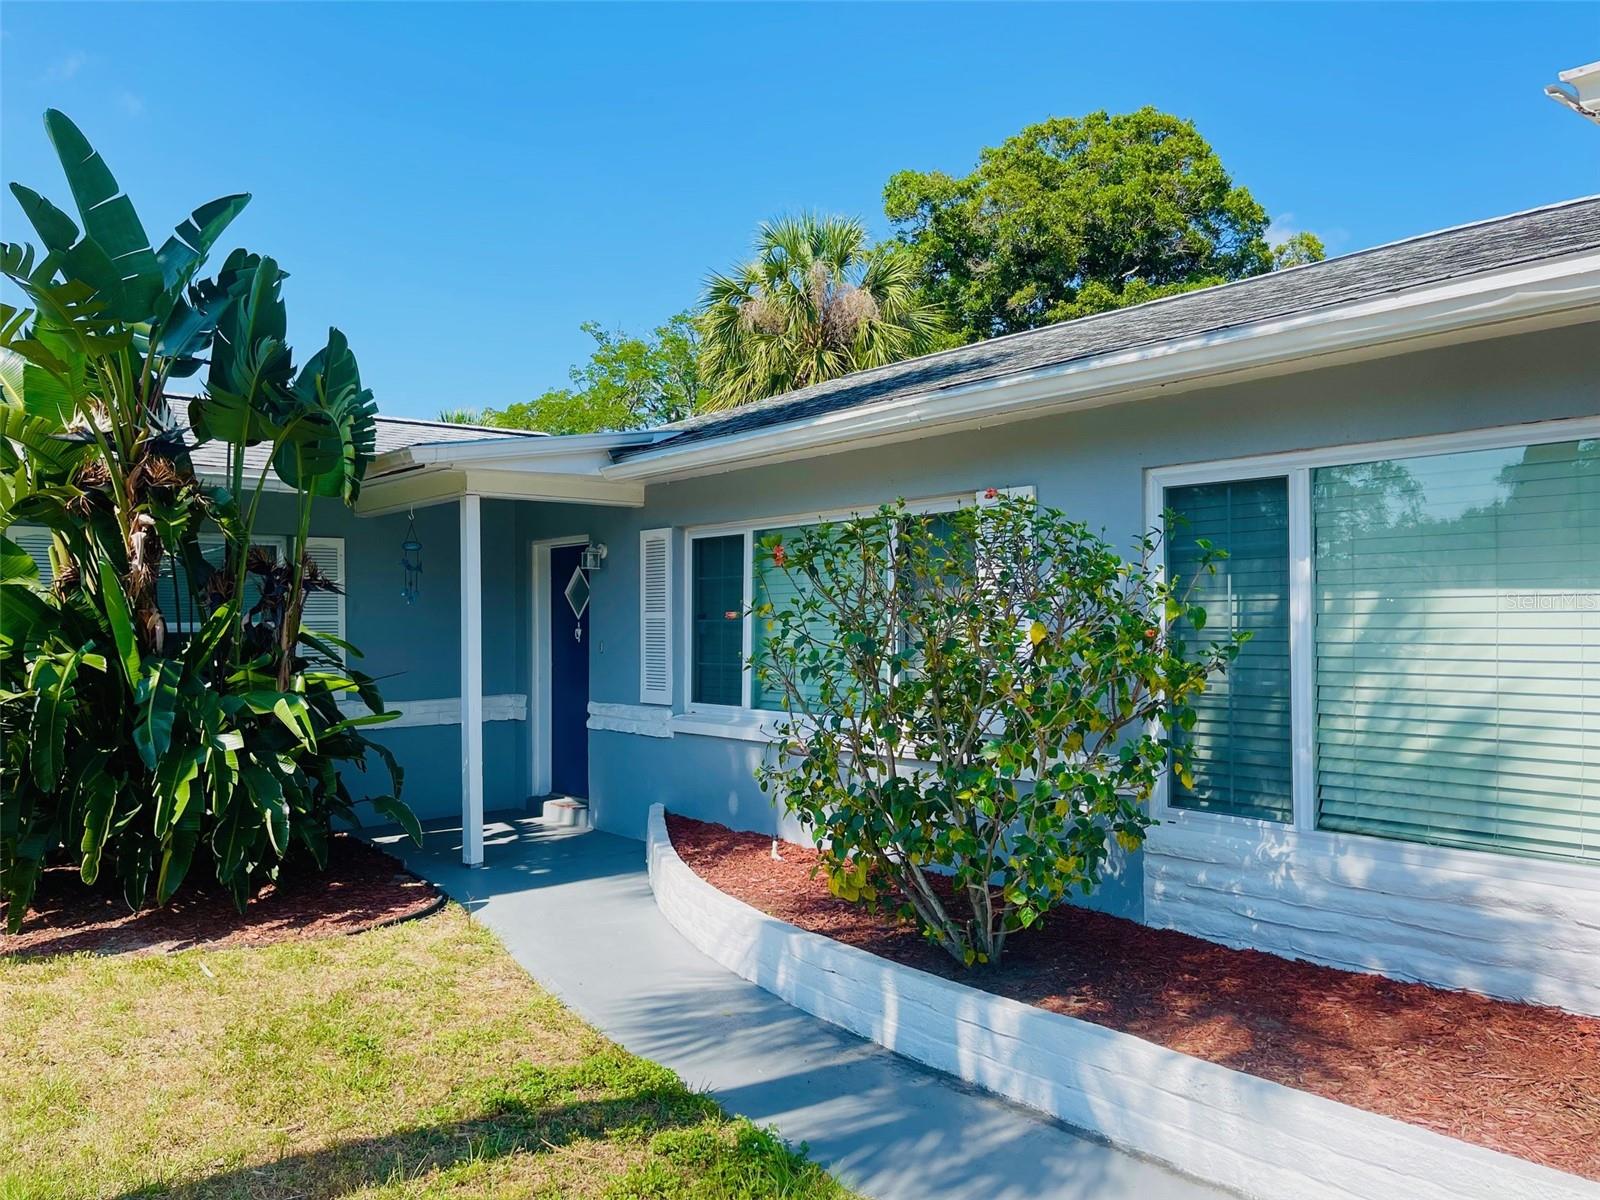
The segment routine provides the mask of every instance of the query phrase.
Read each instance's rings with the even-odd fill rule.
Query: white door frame
[[[550,553],[553,548],[589,544],[590,538],[586,533],[532,541],[532,614],[533,620],[530,679],[531,683],[529,796],[543,796],[550,792],[552,768],[552,735],[551,730],[552,676],[547,648],[551,634],[552,618],[550,595]]]

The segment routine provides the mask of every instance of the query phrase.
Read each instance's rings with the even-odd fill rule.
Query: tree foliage
[[[983,149],[975,171],[957,178],[938,171],[896,173],[885,187],[885,209],[912,261],[928,300],[945,313],[962,341],[980,340],[1269,271],[1279,264],[1266,239],[1268,215],[1247,189],[1234,182],[1214,150],[1192,123],[1148,107],[1124,115],[1095,112],[1081,118],[1054,118],[1028,127],[999,146]],[[1320,260],[1323,250],[1313,235],[1303,234],[1284,253],[1291,262]]]
[[[1152,565],[1155,535],[1143,538],[1131,563],[1083,525],[1028,500],[997,496],[992,505],[928,517],[894,504],[866,517],[762,540],[758,569],[784,577],[754,614],[770,631],[752,665],[765,687],[781,693],[787,714],[759,778],[818,839],[822,867],[835,894],[850,900],[892,900],[957,961],[971,965],[998,961],[1009,933],[1033,925],[1077,891],[1091,892],[1106,870],[1113,843],[1134,849],[1149,823],[1145,803],[1170,761],[1182,776],[1189,771],[1174,732],[1193,726],[1192,698],[1233,659],[1247,634],[1192,648],[1171,631],[1174,617],[1203,628],[1205,611],[1188,603],[1188,584],[1164,581]],[[1202,543],[1202,569],[1212,570],[1220,552]]]
[[[702,340],[700,370],[706,391],[702,409],[731,407],[923,353],[937,346],[943,326],[938,312],[918,296],[912,260],[896,246],[869,247],[865,226],[855,220],[809,214],[762,224],[758,233],[756,257],[731,273],[710,276],[697,320]]]
[[[697,331],[689,313],[679,313],[647,337],[631,337],[623,333],[607,331],[597,322],[585,322],[580,328],[596,342],[588,362],[570,369],[570,387],[550,389],[531,401],[514,403],[503,409],[456,410],[456,415],[472,417],[461,422],[519,429],[532,429],[554,434],[576,434],[646,428],[681,419],[695,412],[702,395]],[[441,413],[441,420],[452,420],[452,414]]]
[[[11,186],[45,248],[9,243],[0,248],[0,266],[32,307],[0,306],[0,528],[34,523],[50,530],[51,587],[19,544],[0,536],[0,888],[11,929],[19,927],[42,867],[59,854],[75,860],[86,884],[112,874],[130,907],[171,898],[198,856],[241,905],[297,849],[322,863],[333,817],[351,816],[353,800],[337,768],[378,756],[389,767],[390,789],[372,802],[417,834],[415,820],[399,801],[401,774],[386,750],[362,737],[360,727],[390,718],[371,680],[341,661],[352,650],[301,629],[306,595],[336,589],[304,554],[315,497],[354,502],[373,451],[375,406],[342,334],[330,329],[326,346],[297,368],[285,339],[284,274],[272,259],[235,249],[214,277],[200,274],[210,251],[250,197],[236,194],[202,205],[156,250],[104,161],[67,117],[52,110],[44,118],[78,207],[78,222],[27,186]],[[205,371],[202,392],[189,405],[194,440],[226,446],[229,483],[214,487],[199,480],[165,394],[169,380]],[[269,471],[295,494],[297,526],[281,561],[256,544],[253,529]],[[202,532],[219,533],[227,548],[220,566],[202,552]],[[360,697],[369,715],[349,718],[337,705],[342,697]],[[261,447],[261,466],[246,468],[249,447]]]

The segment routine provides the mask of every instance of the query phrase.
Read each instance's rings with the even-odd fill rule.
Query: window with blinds
[[[804,578],[775,564],[770,550],[762,545],[768,539],[787,540],[798,536],[806,526],[758,529],[752,537],[753,621],[751,636],[753,661],[762,661],[769,640],[774,634],[772,622],[761,615],[763,605],[784,606],[799,598],[808,584]],[[758,673],[752,671],[750,707],[776,711],[785,710],[784,690],[780,684],[765,685]],[[807,620],[808,634],[825,643],[835,644],[833,623],[823,612]],[[814,702],[820,698],[820,680],[798,680],[799,689],[805,700]],[[860,573],[858,569],[853,576],[859,580]],[[844,678],[841,671],[836,680]]]
[[[29,555],[38,569],[40,587],[49,588],[53,580],[53,574],[50,553],[52,535],[48,528],[37,526],[14,525],[5,530],[5,535]]]
[[[1206,608],[1206,626],[1198,631],[1186,620],[1176,622],[1173,632],[1194,649],[1241,630],[1253,635],[1225,675],[1215,678],[1194,702],[1197,718],[1193,730],[1180,734],[1190,753],[1191,786],[1174,777],[1169,783],[1169,802],[1173,807],[1278,821],[1293,819],[1289,635],[1289,504],[1286,478],[1279,477],[1168,488],[1164,503],[1179,520],[1169,523],[1166,545],[1167,574],[1185,588],[1193,581],[1190,600]],[[1202,570],[1199,538],[1228,553],[1211,575]]]
[[[1313,473],[1316,798],[1319,827],[1432,844],[1550,857],[1600,860],[1600,439],[1323,467]]]
[[[746,565],[744,534],[693,538],[691,557],[691,607],[692,611],[690,696],[691,702],[739,707],[743,702],[744,592]]]

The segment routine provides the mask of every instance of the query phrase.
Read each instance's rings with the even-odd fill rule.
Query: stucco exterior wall
[[[1034,485],[1040,500],[1102,529],[1113,542],[1127,546],[1145,525],[1143,474],[1162,466],[1600,413],[1600,326],[1588,324],[1250,382],[650,487],[644,509],[484,501],[484,693],[528,695],[532,710],[532,542],[582,534],[609,546],[609,558],[593,579],[590,640],[591,702],[613,713],[639,709],[639,531],[663,526],[679,530],[674,560],[677,708],[684,701],[681,585],[686,562],[683,528],[976,491],[984,487]],[[457,506],[445,503],[416,511],[425,564],[421,597],[412,607],[400,600],[399,550],[407,517],[357,518],[328,504],[320,505],[313,532],[345,537],[349,583],[347,630],[389,698],[400,700],[459,696]],[[630,837],[643,837],[649,803],[745,829],[794,834],[753,780],[764,747],[760,742],[675,730],[660,707],[644,712],[655,736],[626,731],[628,720],[590,719],[591,802],[598,826]],[[406,798],[425,816],[459,813],[459,728],[447,725],[379,731],[407,766]],[[529,791],[531,723],[495,721],[485,726],[485,807],[489,811],[521,807]],[[1146,917],[1145,854],[1133,854],[1089,903],[1136,919]]]
[[[459,517],[454,503],[416,510],[417,536],[424,546],[422,583],[416,602],[408,605],[402,596],[401,546],[409,526],[407,513],[362,518],[331,500],[318,500],[313,510],[312,535],[345,539],[345,635],[364,655],[351,664],[377,679],[385,700],[402,707],[409,701],[458,698],[460,694],[459,615]],[[528,552],[519,531],[521,505],[503,500],[483,503],[484,694],[526,694],[531,630],[527,578]],[[374,727],[368,734],[394,751],[405,771],[403,798],[423,819],[460,814],[460,728],[457,723]],[[490,721],[484,728],[486,810],[520,807],[527,800],[528,745],[525,721]],[[261,534],[286,534],[296,521],[291,497],[268,494],[256,527]],[[366,772],[346,771],[346,783],[355,797],[388,789],[383,766],[374,759]]]
[[[1147,468],[1586,415],[1600,412],[1600,327],[1590,324],[1370,361],[858,451],[652,486],[643,510],[593,509],[587,524],[612,551],[594,589],[591,699],[600,704],[638,704],[638,533],[640,529],[711,524],[974,491],[984,487],[1034,485],[1040,501],[1100,529],[1112,542],[1128,546],[1146,524],[1142,485]],[[765,833],[778,828],[777,815],[752,778],[763,748],[756,743],[680,734],[668,739],[599,730],[591,732],[591,785],[598,824],[631,837],[643,837],[648,788],[677,812]],[[1133,918],[1144,917],[1143,855],[1135,854],[1089,903]],[[674,651],[682,705],[682,667],[687,654],[679,611]],[[687,561],[680,536],[674,562],[677,588]]]

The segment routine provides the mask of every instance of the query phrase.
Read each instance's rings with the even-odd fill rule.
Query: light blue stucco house
[[[754,779],[769,720],[742,664],[750,649],[751,542],[760,532],[903,499],[932,507],[969,503],[987,487],[1023,489],[1127,545],[1170,506],[1232,553],[1208,599],[1213,620],[1257,631],[1234,676],[1204,703],[1196,786],[1160,794],[1148,846],[1122,861],[1091,904],[1146,922],[1325,962],[1600,1013],[1600,431],[1600,198],[1589,198],[1424,236],[1304,267],[940,353],[650,431],[560,438],[387,418],[357,511],[318,508],[316,549],[346,592],[312,617],[356,643],[402,720],[379,731],[407,768],[406,799],[422,817],[460,816],[467,860],[483,857],[482,816],[554,791],[586,797],[598,827],[641,838],[650,804],[760,832],[784,823]],[[425,567],[415,603],[402,598],[401,548],[413,520]]]

